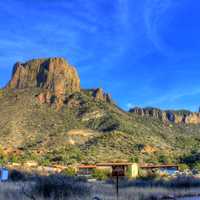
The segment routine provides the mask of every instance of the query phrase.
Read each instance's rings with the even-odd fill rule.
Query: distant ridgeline
[[[141,116],[148,117],[152,117],[163,121],[164,122],[169,122],[179,124],[177,123],[192,124],[200,124],[200,112],[193,112],[186,110],[163,110],[156,108],[150,107],[144,108],[137,107],[130,109],[129,113],[134,113]]]

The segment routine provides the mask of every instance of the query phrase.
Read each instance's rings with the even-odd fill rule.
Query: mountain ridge
[[[143,117],[152,117],[160,120],[165,123],[172,123],[181,124],[179,123],[188,124],[200,124],[200,113],[198,112],[193,112],[186,110],[162,110],[158,108],[149,107],[145,108],[136,107],[129,110],[130,113],[134,113],[139,115]]]
[[[68,165],[75,163],[91,163],[124,159],[140,162],[153,162],[160,163],[179,162],[184,155],[189,155],[200,148],[200,128],[199,124],[176,123],[168,122],[167,124],[158,118],[142,116],[134,112],[127,112],[118,107],[112,99],[110,95],[104,92],[102,88],[88,89],[81,88],[79,76],[75,68],[71,71],[71,66],[61,58],[51,58],[47,62],[42,59],[29,61],[24,63],[15,65],[13,72],[12,79],[5,88],[0,90],[0,156],[7,161],[14,161],[23,162],[26,160],[35,160],[42,165],[47,165],[54,162]]]

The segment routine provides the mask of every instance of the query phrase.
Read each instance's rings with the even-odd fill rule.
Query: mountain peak
[[[63,102],[66,96],[72,93],[81,91],[80,84],[80,80],[77,72],[75,68],[70,65],[64,58],[49,58],[47,59],[34,59],[24,63],[17,62],[14,66],[12,76],[12,78],[6,87],[8,89],[17,89],[36,88],[40,88],[44,91],[38,96],[40,101],[42,102],[46,101],[50,103],[52,98],[58,105],[62,105]]]
[[[36,96],[40,103],[47,103],[49,104],[56,103],[57,107],[61,108],[65,101],[68,96],[76,92],[81,92],[80,80],[76,69],[72,66],[63,58],[57,57],[52,58],[40,59],[33,59],[24,63],[18,62],[14,65],[13,70],[12,77],[8,84],[7,83],[6,89],[23,89],[40,88],[41,92]],[[92,95],[94,99],[111,103],[112,101],[111,96],[103,91],[103,89],[100,88],[92,90]]]
[[[47,89],[52,92],[56,93],[57,94],[63,94],[63,95],[70,92],[80,91],[80,80],[78,75],[76,69],[69,64],[68,63],[64,58],[49,58],[47,59],[36,59],[23,63],[17,62],[14,66],[11,81],[8,83],[7,88],[12,89],[20,89],[36,87]]]

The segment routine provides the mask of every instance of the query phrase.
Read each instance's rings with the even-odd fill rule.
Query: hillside
[[[105,93],[101,88],[91,89],[85,89],[81,88],[78,74],[75,68],[70,65],[62,58],[53,58],[49,59],[42,59],[32,60],[25,63],[16,63],[13,70],[12,78],[6,87],[0,90],[0,133],[1,157],[4,161],[23,162],[26,160],[35,160],[44,165],[51,163],[69,164],[78,163],[89,163],[118,160],[130,160],[140,162],[147,162],[152,163],[157,162],[164,163],[179,162],[181,158],[186,158],[190,156],[200,148],[200,124],[164,122],[158,118],[151,117],[133,112],[126,112],[121,109],[115,104],[110,95]]]

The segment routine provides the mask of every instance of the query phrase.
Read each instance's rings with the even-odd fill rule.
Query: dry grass
[[[132,187],[128,188],[124,188],[119,190],[119,200],[141,200],[160,199],[165,196],[194,196],[199,194],[200,188],[181,189],[177,189],[173,190],[174,189],[158,188],[160,187],[154,188],[139,188]],[[35,199],[40,200],[46,200],[44,199],[53,200],[91,200],[96,196],[100,198],[102,200],[116,200],[116,191],[114,186],[112,185],[105,184],[101,183],[96,183],[94,184],[87,184],[85,185],[90,186],[91,192],[89,193],[85,196],[81,196],[74,194],[73,195],[69,197],[64,196],[57,197],[53,195],[49,197],[45,198],[41,196],[33,195]],[[3,183],[0,188],[0,199],[3,200],[31,200],[29,199],[35,200],[31,197],[30,193],[25,194],[21,191],[23,187],[29,188],[31,184],[32,183],[27,183],[19,182],[17,183]]]
[[[156,200],[163,199],[163,197],[167,197],[172,196],[176,197],[191,196],[195,196],[200,194],[200,188],[184,188],[178,189],[174,188],[152,187],[143,188],[141,187],[130,187],[126,188],[123,188],[119,189],[119,200]],[[95,196],[95,194],[103,200],[116,200],[116,189],[114,185],[109,185],[101,183],[95,183],[92,187],[92,196]]]
[[[0,199],[3,200],[61,200],[91,200],[95,197],[97,197],[101,200],[116,200],[116,189],[114,184],[110,184],[103,182],[97,182],[89,183],[84,179],[76,177],[69,177],[57,175],[46,177],[30,177],[23,181],[1,183],[0,188]],[[132,186],[134,185],[128,184],[124,186],[121,185],[119,192],[119,200],[158,200],[164,197],[173,196],[175,197],[190,196],[200,195],[200,187],[178,187],[155,186],[155,185],[143,187],[142,185]]]

